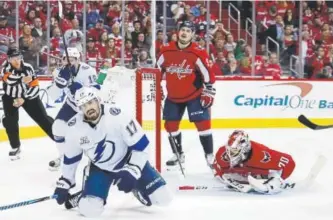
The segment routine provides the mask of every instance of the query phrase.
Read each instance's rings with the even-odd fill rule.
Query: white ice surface
[[[332,129],[320,131],[314,131],[307,129],[249,129],[248,132],[251,138],[275,149],[290,153],[296,161],[296,169],[293,175],[293,180],[300,180],[308,174],[310,168],[319,154],[324,154],[329,161],[318,176],[314,185],[306,190],[292,190],[273,196],[250,195],[224,191],[214,192],[175,192],[174,199],[170,206],[164,208],[158,207],[144,207],[130,194],[124,194],[113,188],[110,193],[105,210],[100,219],[114,220],[118,219],[153,220],[165,219],[176,220],[194,219],[219,220],[266,220],[279,219],[290,220],[294,219],[303,220],[333,220],[333,177],[332,172],[333,162],[333,152]],[[22,141],[22,160],[9,161],[8,154],[9,146],[7,142],[0,143],[0,206],[46,196],[52,195],[56,179],[60,176],[60,172],[49,172],[48,167],[48,161],[57,157],[57,151],[54,143],[47,138]],[[212,178],[209,170],[206,166],[201,146],[196,131],[185,131],[183,135],[183,143],[186,156],[186,168],[187,178],[183,181],[177,173],[162,172],[173,190],[176,185],[193,184],[216,184]],[[4,211],[0,211],[0,220],[8,220],[12,219],[23,220],[51,220],[55,219],[68,220],[85,219],[75,210],[68,211],[57,205],[55,201],[47,201],[36,204]],[[215,150],[225,142],[231,130],[214,130],[214,138]],[[171,155],[171,151],[165,134],[163,134],[163,164]],[[85,159],[80,165],[77,177],[77,183],[79,188],[83,165],[87,164]]]

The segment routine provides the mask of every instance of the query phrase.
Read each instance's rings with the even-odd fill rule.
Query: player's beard
[[[85,115],[85,120],[92,122],[94,122],[98,120],[100,116],[100,111],[98,111],[95,109],[91,109],[87,111]]]

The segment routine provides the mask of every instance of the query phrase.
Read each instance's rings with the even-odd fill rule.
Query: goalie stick
[[[316,178],[326,163],[326,157],[322,155],[320,155],[316,160],[314,164],[311,168],[306,178],[298,182],[287,182],[281,187],[284,189],[292,189],[296,188],[298,189],[307,188],[311,186],[314,182]],[[227,185],[223,185],[219,184],[220,185],[188,185],[178,186],[177,190],[180,191],[221,191],[230,190]],[[246,191],[242,191],[245,192],[246,194]]]
[[[324,129],[333,128],[333,124],[331,125],[320,125],[316,124],[309,120],[306,116],[302,115],[301,115],[298,117],[298,121],[307,127],[313,130],[320,130]]]

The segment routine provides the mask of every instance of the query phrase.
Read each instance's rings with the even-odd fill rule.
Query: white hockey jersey
[[[82,62],[80,62],[77,73],[75,77],[73,77],[72,82],[77,82],[84,86],[93,86],[97,85],[96,78],[97,80],[97,73],[95,69],[87,64]],[[63,93],[64,90],[67,96],[66,103],[72,107],[73,109],[77,111],[77,108],[74,99],[74,97],[70,92],[68,88],[60,89],[62,88],[57,87],[56,83],[53,83],[47,90],[47,91],[50,96],[54,101],[58,99]],[[55,77],[57,77],[62,67],[61,67],[54,70],[53,75]]]
[[[149,143],[147,136],[142,128],[135,118],[129,116],[117,108],[107,105],[102,105],[102,115],[98,124],[94,126],[84,120],[84,115],[80,112],[67,122],[67,131],[64,140],[64,158],[62,171],[64,171],[62,175],[74,184],[75,182],[75,175],[78,164],[82,157],[83,153],[87,156],[92,163],[101,169],[112,172],[117,172],[125,163],[130,152],[139,152],[141,164],[142,168],[148,159],[148,154],[144,151]]]

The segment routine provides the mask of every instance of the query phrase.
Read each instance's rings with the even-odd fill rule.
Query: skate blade
[[[19,160],[21,158],[20,155],[15,155],[17,156],[9,156],[11,161]]]
[[[48,167],[49,171],[50,171],[54,172],[59,170],[60,168],[60,166],[56,167],[49,167],[51,166]]]
[[[166,166],[166,170],[172,172],[177,171],[181,171],[180,167],[178,166],[180,165],[175,165],[173,166]],[[183,169],[186,170],[186,168],[184,164],[182,164]]]

